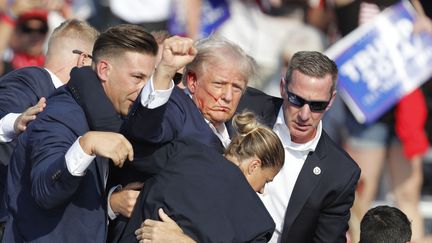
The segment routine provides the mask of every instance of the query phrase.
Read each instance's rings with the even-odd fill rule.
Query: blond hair
[[[282,168],[284,161],[284,148],[279,138],[271,129],[264,125],[259,123],[254,113],[245,110],[244,112],[237,114],[233,117],[233,126],[237,133],[232,140],[229,146],[225,151],[225,155],[233,157],[240,161],[256,156],[262,161],[262,167]]]

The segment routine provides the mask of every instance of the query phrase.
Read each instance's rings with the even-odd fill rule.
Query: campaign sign
[[[397,103],[399,99],[419,86],[432,76],[432,35],[424,33],[413,34],[413,23],[416,17],[416,13],[409,2],[405,0],[385,10],[370,23],[361,26],[336,43],[327,50],[325,54],[335,61],[339,69],[338,85],[339,93],[353,114],[360,123],[369,123],[373,122],[389,109]]]

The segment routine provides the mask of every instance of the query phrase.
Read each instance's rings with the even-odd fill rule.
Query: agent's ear
[[[195,73],[191,71],[189,71],[184,75],[186,75],[186,79],[187,87],[190,93],[193,94],[196,92],[197,82],[197,77]]]
[[[99,78],[102,82],[103,83],[107,82],[108,80],[111,69],[111,65],[105,60],[100,60],[96,65],[96,72]]]
[[[256,158],[253,158],[248,162],[247,167],[247,173],[248,175],[252,175],[257,172],[261,169],[262,164],[261,160]]]
[[[330,101],[327,107],[326,106],[326,111],[328,111],[332,105],[336,97],[337,91],[335,91],[337,90],[333,91]]]
[[[87,66],[85,65],[90,65],[92,60],[91,59],[88,54],[84,53],[83,51],[79,56],[77,60],[76,65],[78,67]]]
[[[286,95],[287,94],[286,89],[286,82],[285,78],[282,77],[279,85],[280,87],[280,93],[282,98],[284,98]]]

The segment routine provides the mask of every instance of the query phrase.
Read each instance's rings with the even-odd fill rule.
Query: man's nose
[[[223,99],[228,102],[232,100],[233,94],[233,90],[232,85],[225,85],[223,91],[222,95],[222,99]]]
[[[298,109],[300,109],[299,112],[299,116],[302,121],[306,121],[310,118],[311,114],[311,110],[310,109],[309,104],[304,104],[303,106]]]

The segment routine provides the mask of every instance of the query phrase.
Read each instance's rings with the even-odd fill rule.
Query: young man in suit
[[[4,76],[0,80],[0,178],[1,204],[0,221],[6,222],[6,212],[5,205],[3,205],[7,166],[16,143],[15,140],[19,134],[23,132],[31,121],[35,119],[37,114],[42,111],[45,106],[46,98],[53,93],[55,89],[67,83],[71,69],[76,66],[90,65],[91,61],[90,54],[93,48],[94,42],[99,34],[99,32],[84,21],[74,20],[67,20],[55,29],[50,37],[44,67],[27,67],[16,70]]]
[[[16,70],[4,76],[0,80],[0,100],[1,104],[0,115],[0,142],[7,143],[15,139],[20,133],[24,131],[28,123],[35,119],[35,115],[41,111],[45,104],[44,100],[57,88],[67,83],[70,77],[69,74],[73,67],[79,67],[91,64],[91,53],[94,42],[99,35],[98,31],[85,22],[71,19],[64,22],[55,29],[50,38],[44,68],[34,67],[27,67]]]
[[[25,133],[19,137],[17,147],[11,161],[7,185],[8,201],[8,209],[11,216],[5,231],[5,242],[105,242],[106,238],[107,220],[105,188],[108,166],[102,158],[110,158],[116,166],[122,166],[126,159],[133,160],[133,152],[131,144],[121,135],[111,132],[100,132],[90,131],[88,121],[80,100],[73,94],[77,91],[64,85],[48,100],[49,104],[28,127]],[[153,73],[158,47],[153,37],[138,25],[120,25],[111,28],[101,34],[95,42],[92,54],[93,58],[92,67],[82,67],[71,72],[71,83],[75,79],[98,80],[102,89],[118,114],[126,116],[143,85]],[[183,51],[192,44],[190,39],[174,38],[164,47],[167,53],[164,61],[152,78],[157,81],[164,78],[172,78],[168,74],[182,66],[193,58]]]

